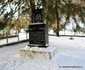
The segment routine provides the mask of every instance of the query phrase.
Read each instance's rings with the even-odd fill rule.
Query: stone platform
[[[46,48],[32,47],[30,48],[29,46],[25,46],[27,47],[20,49],[20,56],[24,57],[37,58],[42,59],[51,60],[54,55],[56,54],[57,50],[57,48],[52,46],[50,46]]]

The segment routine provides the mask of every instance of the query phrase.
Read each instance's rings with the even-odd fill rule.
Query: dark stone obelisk
[[[29,25],[29,46],[32,47],[37,47],[35,46],[40,47],[44,47],[44,48],[48,47],[48,41],[49,43],[48,38],[48,28],[47,24],[43,23],[43,15],[42,11],[44,10],[40,9],[35,9],[37,10],[33,10],[33,16],[32,20],[33,18],[33,23]]]

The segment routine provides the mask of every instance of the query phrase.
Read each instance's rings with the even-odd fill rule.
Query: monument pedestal
[[[24,57],[37,58],[42,59],[51,60],[54,55],[56,54],[57,50],[57,48],[52,46],[47,47],[47,48],[33,47],[29,48],[31,47],[27,46],[26,47],[21,49],[20,52],[20,56]]]

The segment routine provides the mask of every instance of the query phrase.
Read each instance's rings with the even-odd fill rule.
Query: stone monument
[[[47,24],[41,23],[37,23],[33,24],[30,24],[29,27],[29,46],[33,46],[32,47],[34,46],[41,47],[48,47],[48,31]]]
[[[55,47],[51,46],[49,46],[48,32],[48,28],[47,24],[43,23],[42,13],[42,9],[35,9],[37,10],[33,10],[33,16],[32,14],[33,19],[33,23],[29,25],[29,45],[24,48],[20,50],[20,55],[24,57],[28,57],[29,56],[31,58],[37,58],[46,59],[50,59],[48,60],[52,59],[52,58],[55,54],[57,51]]]

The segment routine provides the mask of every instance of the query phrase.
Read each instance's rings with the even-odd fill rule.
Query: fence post
[[[19,40],[19,30],[18,32],[18,42]]]
[[[8,45],[8,33],[6,31],[6,39]]]
[[[26,33],[26,40],[27,38],[27,31]]]

